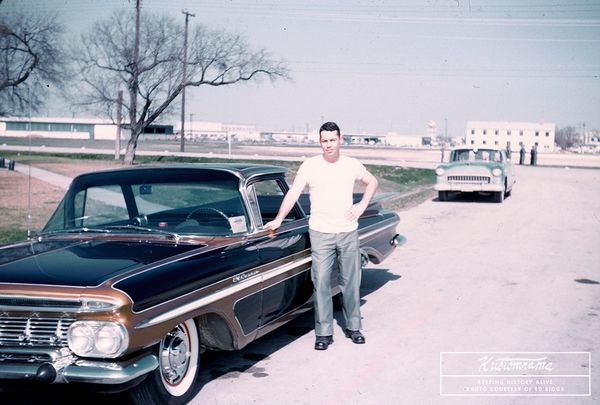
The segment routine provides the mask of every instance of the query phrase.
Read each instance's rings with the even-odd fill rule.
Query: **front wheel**
[[[178,325],[165,336],[157,346],[157,354],[159,365],[142,383],[132,389],[131,396],[135,403],[147,405],[154,404],[165,404],[176,405],[188,403],[197,393],[201,387],[198,375],[200,363],[200,342],[197,325],[192,318]]]
[[[498,203],[502,203],[504,199],[504,191],[499,191],[501,192],[495,192],[494,195],[494,201]]]
[[[447,201],[448,199],[448,191],[439,191],[438,194],[438,200],[441,201]]]

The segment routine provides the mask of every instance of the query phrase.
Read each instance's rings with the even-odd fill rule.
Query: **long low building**
[[[108,120],[89,118],[51,118],[47,117],[41,118],[37,117],[33,118],[17,117],[4,117],[0,119],[0,136],[13,137],[40,137],[62,139],[111,140],[115,140],[118,128],[112,121]],[[173,136],[173,125],[165,125],[157,124],[148,126],[144,131],[144,136]],[[121,135],[122,140],[129,138],[129,130],[122,130]]]
[[[117,132],[117,126],[108,120],[77,118],[35,118],[13,117],[5,117],[0,120],[0,136],[17,137],[39,137],[69,139],[110,139],[114,140]]]

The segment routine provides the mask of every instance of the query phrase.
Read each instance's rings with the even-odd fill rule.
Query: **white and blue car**
[[[491,193],[495,202],[501,203],[506,195],[510,194],[516,180],[513,166],[507,156],[505,150],[492,148],[472,148],[462,147],[451,150],[449,162],[438,166],[435,171],[437,178],[435,188],[438,192],[438,201],[447,201],[451,192],[472,192]]]

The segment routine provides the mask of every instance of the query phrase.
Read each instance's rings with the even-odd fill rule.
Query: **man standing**
[[[311,276],[314,288],[315,328],[316,337],[315,350],[326,350],[333,341],[333,308],[330,283],[332,270],[336,259],[339,265],[339,283],[342,293],[343,314],[345,321],[344,335],[357,344],[365,344],[365,338],[361,332],[360,295],[361,272],[358,233],[358,219],[366,209],[378,185],[377,179],[356,159],[340,155],[341,135],[339,127],[333,121],[322,124],[319,135],[322,154],[307,159],[300,167],[292,186],[284,198],[276,218],[264,226],[274,230],[280,226],[283,220],[293,207],[305,187],[309,188],[311,211],[309,223],[312,263]],[[362,199],[359,203],[353,205],[353,189],[356,180],[361,180],[366,186]]]
[[[533,144],[531,150],[530,165],[533,166],[537,165],[537,145]]]
[[[525,155],[526,153],[525,148],[523,144],[521,144],[520,154],[519,165],[523,165],[525,161]]]

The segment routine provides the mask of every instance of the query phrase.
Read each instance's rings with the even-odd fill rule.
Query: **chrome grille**
[[[448,177],[448,181],[450,182],[462,184],[489,184],[491,181],[490,177],[486,176],[466,175],[453,175]]]
[[[7,306],[14,307],[35,307],[55,309],[80,309],[82,305],[79,300],[61,300],[47,299],[20,297],[2,296],[4,297],[0,297],[0,306],[7,307]]]
[[[45,318],[33,317],[29,318],[13,317],[0,317],[0,346],[22,346],[35,347],[42,346],[63,347],[67,345],[67,332],[70,326],[75,320],[70,318]]]
[[[9,363],[33,363],[40,364],[45,362],[49,362],[53,360],[52,356],[42,353],[0,353],[0,364],[4,362]]]

